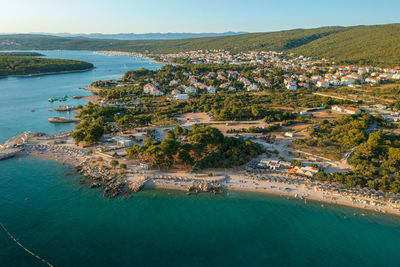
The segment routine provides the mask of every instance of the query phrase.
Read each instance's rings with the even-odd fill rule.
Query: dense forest
[[[227,168],[242,165],[263,152],[262,147],[258,144],[245,140],[242,138],[226,137],[217,129],[212,127],[201,125],[195,125],[191,130],[185,129],[178,126],[173,131],[169,130],[167,133],[167,138],[158,143],[150,137],[146,141],[144,146],[135,145],[131,148],[127,148],[128,158],[135,158],[150,161],[155,166],[169,168],[176,164],[182,164],[193,167],[194,169],[215,168]]]
[[[44,56],[43,54],[35,52],[0,52],[0,57],[6,56],[11,57],[19,56],[22,57],[37,57]]]
[[[350,63],[392,66],[400,63],[400,24],[387,24],[389,25],[341,27],[326,27],[314,29],[298,29],[286,31],[244,34],[233,36],[198,38],[179,40],[124,41],[120,40],[104,40],[85,38],[68,38],[39,35],[6,35],[0,36],[0,50],[15,49],[51,49],[80,50],[114,50],[155,54],[164,53],[172,53],[191,50],[224,49],[234,52],[240,52],[252,50],[257,51],[265,51],[270,50],[291,52],[298,54],[320,58],[325,57],[334,59],[339,63]]]
[[[0,77],[3,77],[13,75],[23,75],[38,74],[54,72],[73,71],[78,71],[93,68],[93,64],[81,61],[58,59],[52,59],[32,57],[20,56],[0,56]]]

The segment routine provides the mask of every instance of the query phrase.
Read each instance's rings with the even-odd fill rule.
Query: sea
[[[83,178],[75,172],[72,166],[49,160],[26,157],[17,157],[0,162],[0,266],[262,266],[400,266],[400,218],[352,208],[317,202],[263,194],[236,192],[231,191],[221,195],[203,194],[188,196],[183,192],[166,190],[148,190],[111,199],[104,197],[101,189],[92,189],[79,183]],[[88,51],[38,51],[50,58],[60,58],[81,60],[93,63],[96,69],[85,72],[50,75],[37,77],[0,79],[0,143],[17,134],[29,131],[52,133],[71,130],[74,125],[54,125],[47,122],[48,117],[58,116],[56,112],[47,110],[61,104],[48,102],[48,98],[66,95],[70,98],[61,105],[85,104],[86,100],[72,100],[73,95],[89,95],[87,91],[80,89],[97,80],[119,79],[127,70],[143,68],[158,69],[161,65],[144,58],[124,56],[109,56]]]

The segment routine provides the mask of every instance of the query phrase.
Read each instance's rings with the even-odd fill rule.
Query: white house
[[[350,107],[346,107],[345,110],[346,113],[349,114],[360,114],[361,112],[362,111],[356,108]]]
[[[347,86],[355,83],[355,80],[351,77],[343,77],[341,80],[342,84],[347,85]]]
[[[215,87],[211,86],[210,87],[209,86],[207,90],[208,94],[215,94],[216,92],[216,91]]]
[[[294,83],[290,83],[286,85],[286,88],[290,90],[294,90],[293,91],[297,90],[297,85]]]
[[[187,100],[188,98],[188,94],[175,94],[174,97],[175,100]]]
[[[331,109],[334,111],[343,112],[344,112],[344,107],[343,106],[333,105]]]
[[[319,80],[316,85],[317,87],[326,88],[329,86],[329,82],[325,80]]]
[[[113,139],[112,140],[117,143],[118,146],[123,147],[128,147],[133,145],[134,144],[133,141],[121,136],[115,136],[111,138]]]
[[[296,135],[295,134],[291,132],[287,132],[283,135],[286,137],[288,137],[292,138]]]
[[[185,89],[184,89],[186,94],[195,94],[197,91],[195,87],[189,86],[190,87],[185,87]]]
[[[254,91],[258,90],[258,86],[254,84],[250,84],[252,85],[247,86],[247,91]]]
[[[169,86],[175,86],[179,84],[179,82],[175,80],[171,80],[169,84]]]

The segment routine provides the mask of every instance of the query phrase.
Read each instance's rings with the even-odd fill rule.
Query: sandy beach
[[[139,188],[158,188],[187,191],[193,186],[200,187],[199,192],[208,191],[200,189],[213,184],[217,184],[225,191],[241,191],[271,194],[323,202],[347,206],[400,216],[400,209],[399,200],[387,199],[383,196],[378,199],[372,196],[368,196],[356,193],[365,189],[354,188],[348,189],[340,185],[288,174],[277,171],[250,172],[243,170],[207,170],[197,173],[191,173],[184,171],[172,171],[166,172],[154,170],[144,170],[131,162],[127,162],[127,170],[115,169],[108,170],[110,175],[126,172],[125,184],[129,186],[137,184]],[[52,160],[67,164],[71,164],[77,167],[85,167],[86,169],[99,168],[99,164],[107,166],[112,158],[106,158],[100,163],[95,160],[100,157],[96,152],[87,156],[87,149],[79,148],[74,145],[68,137],[64,137],[64,141],[58,145],[52,136],[45,136],[33,139],[26,143],[23,150],[17,153],[17,156],[30,156]],[[212,176],[207,175],[211,172]]]

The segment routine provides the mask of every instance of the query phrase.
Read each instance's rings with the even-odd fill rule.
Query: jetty
[[[51,123],[78,123],[80,120],[78,118],[74,118],[70,119],[63,117],[52,117],[54,118],[50,118],[47,120]]]
[[[70,106],[66,105],[68,106],[61,106],[54,108],[55,111],[64,112],[72,111],[76,109],[74,108],[76,107]]]
[[[17,148],[6,148],[8,149],[0,150],[0,160],[7,159],[13,157],[19,152],[23,149]]]

